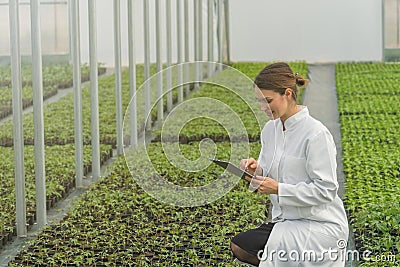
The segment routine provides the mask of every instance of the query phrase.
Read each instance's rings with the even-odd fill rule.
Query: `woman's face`
[[[269,118],[274,119],[284,117],[287,112],[289,104],[289,100],[292,98],[290,90],[292,89],[287,89],[286,93],[282,95],[279,93],[272,90],[266,90],[260,89],[256,94],[261,106],[261,110],[265,112]]]

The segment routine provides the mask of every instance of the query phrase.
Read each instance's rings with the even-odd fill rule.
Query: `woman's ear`
[[[285,95],[289,97],[290,96],[291,96],[293,92],[292,93],[292,89],[288,88],[285,90]]]

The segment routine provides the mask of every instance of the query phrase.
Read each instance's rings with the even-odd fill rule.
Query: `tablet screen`
[[[235,175],[244,179],[246,176],[253,177],[253,175],[246,171],[242,169],[230,162],[222,160],[216,159],[212,159],[210,158],[211,161],[222,167],[231,173]]]

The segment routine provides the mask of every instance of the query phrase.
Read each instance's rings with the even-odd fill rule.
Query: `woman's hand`
[[[254,175],[255,172],[258,167],[258,163],[254,158],[250,158],[248,159],[242,159],[240,163],[240,168],[241,168],[250,173]]]
[[[256,176],[251,180],[252,186],[257,188],[258,193],[263,194],[278,194],[278,187],[279,183],[273,179],[268,177]]]

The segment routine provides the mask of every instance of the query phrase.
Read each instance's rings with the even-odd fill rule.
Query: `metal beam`
[[[182,87],[183,79],[183,69],[182,64],[183,60],[182,39],[182,7],[181,0],[176,0],[177,16],[176,14],[177,22],[177,54],[178,74],[178,103],[184,102],[183,101],[183,85]]]
[[[219,60],[218,71],[222,71],[223,57],[223,0],[218,0],[218,36],[219,44],[218,42],[219,54]]]
[[[184,3],[184,49],[185,59],[184,59],[186,63],[184,67],[184,82],[188,84],[185,85],[185,92],[186,96],[188,96],[190,92],[190,84],[189,86],[190,72],[189,64],[190,58],[190,51],[189,26],[189,1],[185,0]]]
[[[198,40],[199,44],[198,57],[197,61],[203,61],[203,50],[204,46],[203,41],[203,0],[195,0],[198,1]],[[203,79],[203,64],[199,62],[198,65],[198,77],[199,81],[202,81]]]
[[[130,145],[135,147],[138,143],[137,122],[136,84],[136,50],[135,52],[136,47],[134,39],[135,35],[134,24],[134,0],[130,0],[132,1],[128,1],[128,34],[129,66],[130,88],[130,97],[131,99],[129,108],[130,112],[129,120],[130,130]]]
[[[96,6],[96,0],[89,0],[89,4],[88,8],[89,14],[89,46],[90,84],[91,106],[91,121],[92,155],[92,176],[94,181],[96,181],[100,175],[100,155],[99,120],[99,113],[98,90],[98,72],[97,43],[97,33]]]
[[[74,101],[74,124],[75,146],[75,164],[76,174],[75,181],[77,189],[83,187],[83,181],[82,181],[84,173],[83,172],[83,143],[82,110],[81,81],[81,72],[80,68],[81,62],[80,54],[79,21],[79,0],[72,0],[70,5],[71,9],[70,11],[71,15],[70,19],[71,39],[71,53],[73,69],[73,79]]]
[[[211,62],[214,62],[214,51],[213,47],[214,43],[213,41],[214,35],[214,8],[213,10],[214,4],[214,0],[208,0],[208,9],[207,7],[208,15],[208,72],[207,76],[210,77],[213,75],[213,68],[214,64]]]
[[[36,215],[38,227],[41,228],[47,224],[46,201],[46,187],[45,162],[44,139],[44,127],[43,104],[43,90],[42,67],[42,56],[40,26],[40,16],[39,12],[40,4],[40,0],[31,0],[31,4],[30,8],[31,14],[31,32],[32,54],[32,78],[33,100],[34,126],[34,143],[35,165],[35,175],[36,197]]]
[[[14,153],[15,186],[16,204],[16,228],[18,237],[26,237],[27,233],[26,220],[26,201],[24,167],[24,146],[23,129],[22,106],[22,88],[21,61],[20,48],[19,25],[19,0],[9,0],[10,43],[11,55],[12,88],[13,129]]]
[[[199,63],[198,65],[199,57],[199,24],[199,10],[198,12],[199,6],[199,2],[198,0],[194,0],[193,14],[194,21],[193,25],[194,39],[194,62],[195,60],[194,67],[194,88],[197,89],[199,85],[198,81],[199,79]]]
[[[167,88],[166,86],[167,94],[167,110],[169,113],[172,109],[173,104],[172,89],[172,68],[171,70],[172,62],[172,48],[171,17],[171,0],[166,0],[166,36],[167,42],[166,46],[167,58],[167,62],[166,66],[167,68],[166,72]]]
[[[157,90],[158,94],[157,111],[157,118],[158,122],[163,120],[163,82],[162,67],[161,46],[161,30],[162,26],[161,21],[161,6],[160,0],[155,0],[156,12],[155,17],[156,15],[156,55],[157,77]]]
[[[224,0],[224,8],[225,28],[226,47],[227,62],[229,63],[231,62],[230,51],[230,30],[229,7],[229,0]]]
[[[144,86],[144,90],[145,100],[144,98],[145,106],[145,115],[147,119],[145,126],[145,130],[150,130],[152,122],[151,119],[152,119],[150,115],[150,79],[149,81],[150,75],[150,53],[149,22],[149,0],[143,0],[143,5],[144,11],[143,9],[144,27],[144,79],[145,83]]]
[[[114,42],[115,70],[115,78],[116,100],[116,143],[117,155],[119,156],[123,154],[123,121],[122,98],[122,77],[121,54],[121,44],[120,9],[120,0],[114,0]]]

